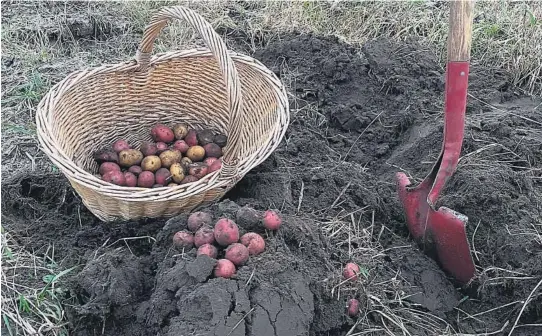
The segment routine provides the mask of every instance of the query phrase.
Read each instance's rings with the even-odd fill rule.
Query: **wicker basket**
[[[190,9],[180,6],[163,8],[155,14],[146,28],[135,59],[128,62],[74,72],[53,87],[44,97],[38,106],[36,117],[38,138],[42,149],[67,178],[90,211],[103,221],[164,217],[191,211],[196,207],[219,199],[249,171],[267,158],[276,148],[284,136],[289,120],[289,110],[286,92],[281,82],[269,69],[253,58],[227,50],[220,37],[202,17]],[[172,125],[181,121],[197,129],[205,127],[222,132],[228,136],[228,143],[224,150],[222,169],[208,175],[196,182],[177,186],[148,189],[116,186],[95,176],[98,168],[91,155],[97,149],[110,145],[120,137],[137,146],[143,141],[150,140],[150,128],[158,122]],[[207,48],[168,52],[151,57],[154,40],[170,19],[185,19],[202,36]]]

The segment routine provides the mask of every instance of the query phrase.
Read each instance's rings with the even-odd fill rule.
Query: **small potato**
[[[166,185],[171,180],[172,176],[172,175],[168,169],[166,168],[161,168],[157,170],[155,174],[155,180],[156,184]]]
[[[189,175],[191,175],[196,177],[199,179],[203,178],[204,176],[208,174],[208,172],[209,168],[206,165],[202,164],[193,164],[189,169]]]
[[[186,176],[180,183],[181,185],[184,184],[192,183],[198,181],[198,178],[194,176],[190,175]]]
[[[143,171],[138,177],[138,186],[140,187],[147,188],[151,188],[155,183],[155,177],[153,173],[149,171]]]
[[[216,161],[219,160],[215,157],[208,157],[202,162],[205,162],[203,163],[209,167]]]
[[[136,165],[134,166],[132,166],[127,170],[132,173],[136,176],[137,176],[143,171],[141,167]]]
[[[147,142],[145,142],[141,145],[140,150],[146,158],[146,156],[149,156],[156,155],[158,151],[157,147],[155,143]]]
[[[227,138],[226,136],[222,134],[219,134],[215,136],[213,142],[220,146],[221,147],[225,147],[227,143]]]
[[[168,145],[166,143],[162,142],[157,142],[156,144],[157,150],[157,154],[159,154],[167,150],[168,150]]]
[[[166,150],[160,154],[161,165],[166,168],[170,168],[172,164],[181,162],[182,154],[177,150]]]
[[[205,226],[209,226],[209,228],[212,224],[212,217],[209,213],[201,211],[198,211],[191,214],[190,215],[187,220],[187,226],[190,231],[194,232],[198,231],[201,227]]]
[[[139,165],[143,159],[143,155],[141,151],[134,149],[130,149],[128,150],[124,150],[119,153],[119,162],[122,167],[129,167],[135,165]]]
[[[148,156],[143,159],[141,163],[141,167],[144,171],[148,171],[155,172],[159,169],[161,168],[161,161],[160,157],[153,155],[152,156]]]
[[[282,220],[278,213],[272,210],[268,210],[264,212],[263,219],[262,218],[263,225],[266,229],[271,230],[278,230],[282,224]]]
[[[127,141],[123,140],[118,140],[114,142],[112,146],[113,150],[118,153],[124,150],[132,149],[131,148]]]
[[[213,132],[210,130],[205,129],[196,132],[196,135],[199,145],[204,146],[209,143],[213,142],[214,136]]]
[[[169,143],[174,141],[175,137],[172,129],[167,126],[163,124],[156,124],[151,130],[151,135],[154,141],[156,142],[160,142]]]
[[[183,230],[184,231],[179,231],[175,233],[172,239],[173,241],[174,246],[181,249],[185,248],[189,249],[193,247],[194,242],[194,238],[193,234],[187,231]]]
[[[210,244],[204,244],[200,246],[197,251],[197,255],[206,255],[214,259],[216,259],[218,254],[218,251],[216,247]]]
[[[217,158],[222,156],[222,151],[221,147],[214,143],[209,143],[204,146],[204,150],[207,157],[213,157]]]
[[[187,157],[183,157],[181,160],[181,164],[185,171],[188,171],[189,168],[192,163],[193,163],[192,160]]]
[[[178,124],[173,127],[173,130],[175,138],[175,139],[180,140],[184,139],[188,132],[188,129],[186,125],[182,124]]]
[[[236,271],[235,265],[230,261],[227,259],[219,259],[216,264],[214,270],[213,275],[214,273],[215,277],[230,278],[234,276]]]
[[[198,145],[197,134],[195,130],[192,129],[188,131],[188,132],[184,139],[185,141],[190,147]]]
[[[181,163],[176,163],[172,164],[169,170],[170,173],[174,182],[179,183],[185,178],[184,168],[182,167]]]
[[[201,161],[205,156],[205,150],[203,147],[199,146],[191,146],[186,153],[186,156],[192,160],[194,162]]]
[[[137,178],[132,172],[126,171],[128,172],[124,172],[125,181],[125,185],[129,187],[136,187],[137,185]]]
[[[243,265],[248,261],[249,257],[249,251],[247,247],[242,244],[238,243],[232,243],[225,251],[225,258],[231,261],[234,265],[239,266]]]
[[[216,171],[221,169],[222,164],[222,160],[220,159],[219,159],[215,161],[209,166],[208,174],[209,174]]]
[[[358,274],[360,274],[360,270],[359,266],[356,263],[350,262],[345,265],[345,266],[343,270],[343,278],[346,280],[352,281],[356,281],[358,278]]]
[[[126,182],[124,175],[119,169],[119,171],[113,170],[114,171],[109,171],[104,174],[103,176],[103,180],[110,183],[121,186],[124,186]]]
[[[239,242],[239,229],[236,223],[228,218],[222,218],[217,221],[215,225],[214,230],[215,239],[218,244],[222,246],[227,246],[231,244]]]
[[[196,232],[194,236],[194,242],[196,247],[199,247],[204,244],[210,244],[214,243],[214,232],[212,228],[208,226],[203,226],[197,231]]]
[[[259,234],[252,232],[250,232],[243,235],[240,240],[242,244],[248,248],[249,254],[250,255],[257,255],[261,253],[265,250],[265,242],[263,238]]]
[[[94,160],[99,164],[103,163],[104,162],[112,162],[119,163],[119,158],[117,152],[114,151],[110,149],[102,149],[97,151],[93,154],[93,156]]]
[[[173,145],[173,149],[175,149],[179,151],[183,154],[185,154],[188,150],[191,147],[183,140],[177,140]]]
[[[117,164],[113,162],[105,162],[101,164],[99,168],[99,173],[102,175],[110,171],[121,171],[121,169],[118,164]]]
[[[360,303],[357,299],[349,299],[347,305],[347,313],[350,317],[354,317],[355,316],[359,313]]]

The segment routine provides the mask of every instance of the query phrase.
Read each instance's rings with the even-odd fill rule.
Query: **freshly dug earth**
[[[195,250],[182,253],[171,247],[171,237],[175,231],[186,228],[186,214],[173,219],[101,224],[82,205],[62,176],[27,176],[5,181],[2,190],[4,226],[30,249],[37,249],[50,242],[66,267],[78,264],[80,272],[71,279],[71,297],[67,309],[74,335],[345,335],[357,321],[345,315],[346,300],[355,297],[361,301],[361,312],[356,330],[373,330],[374,334],[395,334],[432,335],[446,332],[481,333],[498,331],[509,332],[534,287],[542,277],[542,192],[541,188],[542,142],[540,100],[524,97],[508,84],[506,73],[472,65],[463,158],[440,203],[470,217],[467,231],[480,275],[467,288],[460,288],[409,239],[402,210],[395,193],[394,172],[406,171],[419,181],[428,172],[439,153],[442,130],[443,71],[429,50],[425,50],[414,41],[395,43],[382,39],[367,43],[360,51],[334,39],[296,33],[266,45],[253,55],[274,71],[292,88],[292,122],[281,145],[266,162],[253,170],[227,195],[226,200],[207,209],[216,219],[221,215],[235,220],[238,207],[247,205],[259,209],[280,208],[285,222],[276,234],[266,233],[249,219],[237,221],[243,232],[255,229],[266,238],[266,251],[239,269],[237,278],[229,280],[211,277],[214,260],[201,256],[195,259]],[[542,295],[540,290],[531,295],[515,328],[514,335],[535,335],[542,320]],[[366,271],[359,283],[341,284],[341,266],[350,260],[356,262]]]

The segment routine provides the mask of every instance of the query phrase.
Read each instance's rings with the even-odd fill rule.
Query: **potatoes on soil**
[[[200,161],[205,157],[205,149],[202,147],[197,145],[195,146],[190,147],[186,153],[186,156],[192,160],[193,162]]]
[[[234,243],[238,242],[239,238],[239,231],[238,227],[235,222],[226,218],[222,218],[217,221],[215,225],[214,230],[215,239],[218,244],[222,246],[227,246]]]
[[[124,150],[119,153],[119,161],[120,165],[124,167],[128,167],[140,164],[144,157],[142,152],[138,150],[134,149],[127,149],[129,150]]]
[[[182,155],[180,151],[176,150],[167,150],[163,152],[162,152],[159,157],[160,157],[161,163],[163,167],[167,168],[171,167],[172,164],[180,162],[182,158]]]
[[[186,231],[182,231],[176,232],[173,237],[173,244],[178,248],[190,248],[193,246],[194,242],[194,237],[190,232]]]
[[[214,243],[215,239],[214,238],[214,233],[213,229],[209,226],[205,226],[207,225],[201,227],[201,228],[197,230],[194,236],[194,242],[196,247],[200,247],[201,245]]]
[[[142,170],[147,171],[155,172],[161,168],[162,166],[161,159],[157,156],[153,155],[145,157],[142,161],[141,166]]]
[[[230,278],[235,275],[236,270],[235,266],[230,260],[226,259],[219,259],[214,269],[214,275],[217,277]]]
[[[187,220],[187,226],[190,231],[195,232],[204,226],[209,226],[209,228],[212,224],[212,217],[209,213],[201,211],[197,211],[190,214]]]
[[[169,170],[171,175],[174,182],[179,183],[185,178],[184,169],[181,165],[181,163],[176,163],[172,164]]]
[[[210,244],[204,244],[200,246],[197,251],[197,255],[206,255],[214,259],[216,259],[218,254],[218,251],[216,247]]]
[[[231,261],[234,265],[239,266],[244,265],[249,258],[249,251],[245,245],[238,243],[232,243],[225,251],[225,258]]]

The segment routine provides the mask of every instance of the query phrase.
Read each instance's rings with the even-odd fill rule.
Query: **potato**
[[[153,173],[149,171],[144,171],[138,175],[138,186],[140,187],[147,188],[151,188],[155,183],[155,177]]]
[[[156,155],[158,151],[157,147],[155,143],[147,142],[143,142],[140,148],[140,150],[144,156],[149,156]]]
[[[195,232],[204,226],[209,226],[209,228],[212,224],[212,217],[209,213],[201,211],[199,211],[192,213],[188,218],[187,222],[187,226],[190,231]]]
[[[235,275],[236,270],[235,266],[232,262],[227,259],[219,259],[216,264],[213,272],[216,277],[229,278],[230,278]]]
[[[358,274],[360,273],[360,269],[358,265],[354,263],[351,262],[346,264],[343,270],[343,276],[345,280],[347,280],[354,281],[358,279]]]
[[[222,246],[227,246],[234,243],[238,242],[239,238],[239,230],[237,224],[231,220],[226,218],[222,218],[217,221],[215,225],[214,230],[215,239],[218,244]]]
[[[161,168],[157,170],[155,174],[155,180],[156,184],[167,185],[171,179],[172,178],[172,174],[169,172],[171,171],[166,168]]]
[[[208,173],[209,174],[216,171],[221,169],[222,164],[222,160],[220,159],[219,159],[215,161],[209,166]]]
[[[117,152],[114,151],[110,149],[102,149],[97,151],[93,154],[93,156],[94,160],[99,164],[103,163],[104,162],[112,162],[119,163],[119,158]]]
[[[157,150],[157,154],[159,154],[167,150],[168,150],[168,145],[166,143],[162,142],[157,142],[156,144]]]
[[[192,129],[188,131],[188,132],[184,139],[185,141],[190,147],[198,145],[197,134],[195,130]]]
[[[280,217],[275,211],[271,210],[267,210],[264,214],[262,219],[263,225],[266,229],[271,230],[277,230],[280,228],[282,221]]]
[[[197,230],[194,236],[194,242],[196,247],[199,247],[204,244],[210,244],[214,243],[214,234],[213,229],[209,226],[204,226]]]
[[[222,134],[219,134],[214,137],[213,142],[217,144],[217,145],[221,147],[225,147],[227,143],[227,138],[226,136]]]
[[[136,176],[137,176],[143,171],[141,167],[136,165],[134,166],[132,166],[127,170],[132,173]]]
[[[183,157],[181,160],[181,165],[184,169],[186,173],[187,172],[191,164],[193,163],[192,160],[187,157]]]
[[[156,124],[151,130],[151,135],[154,141],[156,142],[160,142],[169,143],[174,141],[175,137],[173,132],[172,129],[167,126],[163,124]]]
[[[124,174],[119,170],[120,171],[114,170],[105,173],[102,177],[104,181],[115,184],[115,185],[124,186],[126,182],[125,179]]]
[[[240,240],[242,244],[248,248],[249,254],[250,255],[257,255],[261,253],[265,250],[265,242],[263,238],[259,234],[252,232],[250,232],[243,235]]]
[[[100,165],[99,170],[100,175],[104,175],[106,173],[110,171],[121,171],[121,169],[118,164],[117,164],[113,162],[105,162]]]
[[[160,157],[153,155],[152,156],[148,156],[143,159],[141,163],[141,166],[142,170],[147,171],[155,172],[162,167]]]
[[[203,160],[204,164],[208,166],[209,168],[215,161],[219,160],[215,157],[207,157],[204,161]]]
[[[356,299],[349,299],[347,305],[347,314],[351,317],[352,317],[356,316],[359,312],[360,302]]]
[[[183,140],[177,140],[173,145],[173,149],[175,149],[179,151],[183,154],[185,154],[188,150],[191,147]]]
[[[211,258],[216,259],[217,255],[218,255],[218,251],[216,247],[210,244],[204,244],[200,246],[197,251],[197,255],[206,255],[210,257]]]
[[[130,149],[128,150],[124,150],[119,153],[119,162],[122,167],[129,167],[135,165],[139,165],[143,159],[143,154],[138,150],[134,149]]]
[[[189,169],[189,175],[191,175],[196,177],[199,179],[203,178],[204,176],[208,174],[208,168],[206,165],[202,164],[192,164]]]
[[[180,151],[176,150],[166,150],[160,154],[161,165],[166,168],[170,168],[172,164],[181,162],[182,156],[182,155]]]
[[[180,183],[181,185],[183,184],[192,183],[198,181],[198,178],[194,176],[190,175],[186,176]]]
[[[192,160],[193,162],[200,161],[205,157],[205,151],[203,147],[199,146],[191,146],[186,153],[186,156]]]
[[[199,145],[204,146],[209,143],[213,142],[214,138],[214,135],[212,131],[210,130],[205,129],[196,132],[196,137],[199,144]]]
[[[137,177],[133,173],[128,171],[129,172],[124,172],[125,181],[125,185],[129,187],[136,187],[137,185]]]
[[[114,151],[118,153],[124,150],[132,149],[131,148],[127,141],[123,140],[117,140],[117,141],[113,143],[112,147]]]
[[[178,124],[173,127],[173,130],[175,138],[175,139],[180,140],[184,139],[188,132],[188,129],[186,125],[182,124]]]
[[[208,157],[213,157],[217,158],[222,156],[222,151],[221,147],[214,143],[209,143],[204,146],[205,155]]]
[[[175,233],[172,239],[173,241],[174,246],[181,249],[185,249],[185,248],[189,249],[193,247],[194,242],[194,238],[193,234],[187,231],[183,230],[184,231],[179,231]]]
[[[182,167],[181,163],[175,163],[170,166],[169,171],[171,175],[174,182],[179,183],[185,178],[184,168]]]
[[[232,243],[225,251],[225,258],[231,261],[234,265],[239,266],[243,265],[248,261],[249,257],[249,251],[245,245],[238,243]]]

